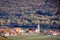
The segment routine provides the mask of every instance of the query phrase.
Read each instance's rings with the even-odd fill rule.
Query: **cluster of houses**
[[[8,28],[6,27],[5,29],[3,28],[0,29],[0,35],[3,36],[16,36],[22,34],[29,33],[30,34],[39,33],[40,31],[40,29],[39,24],[37,29],[28,29],[16,28]]]
[[[15,36],[23,34],[23,35],[26,34],[34,34],[38,32],[36,28],[36,30],[34,29],[35,30],[30,29],[26,29],[18,28],[11,28],[9,29],[0,29],[0,35],[3,36]]]
[[[45,31],[41,32],[41,30],[39,23],[36,29],[28,29],[16,28],[8,28],[6,27],[5,29],[3,28],[0,29],[0,35],[3,36],[15,36],[23,34],[23,35],[28,34],[32,34],[41,33],[48,35],[56,35],[60,34],[60,32],[57,30],[53,31],[55,30],[43,30]]]
[[[60,34],[59,30],[44,30],[44,34],[51,35],[56,35]]]
[[[3,36],[15,36],[21,33],[22,32],[24,32],[24,30],[20,28],[12,28],[8,29],[9,28],[5,29],[0,29],[0,35]]]

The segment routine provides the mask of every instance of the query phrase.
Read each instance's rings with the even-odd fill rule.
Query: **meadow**
[[[60,36],[56,36],[44,35],[21,35],[19,36],[11,36],[6,38],[9,38],[11,40],[60,40]]]

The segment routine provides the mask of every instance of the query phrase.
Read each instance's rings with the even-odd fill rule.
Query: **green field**
[[[9,39],[14,40],[60,40],[60,37],[54,36],[42,35],[21,35],[19,36],[12,36],[8,37]]]

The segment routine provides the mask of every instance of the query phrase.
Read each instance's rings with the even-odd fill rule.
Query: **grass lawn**
[[[12,40],[60,40],[60,37],[53,36],[43,35],[21,35],[19,36],[11,36],[7,38],[10,38]]]

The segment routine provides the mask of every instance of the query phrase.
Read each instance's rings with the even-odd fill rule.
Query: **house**
[[[9,36],[9,32],[5,31],[7,30],[1,29],[0,28],[0,32],[1,36]]]
[[[53,35],[57,35],[59,34],[54,32]]]
[[[9,33],[10,32],[6,32],[2,34],[4,34],[4,36],[10,36]]]
[[[25,32],[22,28],[13,28],[12,30],[15,32],[19,33],[17,34]]]

